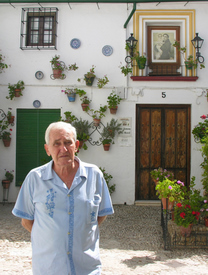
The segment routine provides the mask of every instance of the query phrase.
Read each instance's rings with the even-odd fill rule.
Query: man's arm
[[[24,219],[22,217],[22,222],[21,222],[23,227],[28,231],[31,233],[33,224],[34,222],[34,220],[30,220]]]
[[[98,225],[100,226],[103,221],[108,217],[106,216],[98,216]]]

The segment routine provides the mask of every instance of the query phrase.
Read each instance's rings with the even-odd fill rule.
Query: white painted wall
[[[112,183],[116,183],[116,191],[112,195],[113,203],[118,204],[126,203],[133,205],[135,198],[135,116],[136,104],[191,104],[191,110],[192,128],[196,125],[202,114],[207,114],[207,101],[202,92],[208,87],[207,69],[198,71],[199,79],[195,82],[134,82],[130,79],[123,76],[118,67],[121,61],[125,65],[124,59],[126,55],[125,49],[125,41],[133,30],[133,19],[129,23],[127,29],[122,28],[132,9],[132,4],[99,4],[99,8],[94,4],[70,4],[71,8],[66,4],[43,4],[43,7],[58,7],[58,50],[23,50],[19,49],[20,41],[21,13],[22,7],[35,7],[39,5],[15,4],[15,8],[8,4],[0,4],[0,11],[0,48],[5,56],[7,64],[12,64],[10,68],[0,75],[0,107],[6,111],[10,106],[15,114],[17,108],[33,108],[33,101],[37,99],[41,101],[41,108],[61,108],[62,114],[66,111],[71,111],[78,117],[90,120],[91,118],[81,110],[79,98],[75,103],[69,103],[67,97],[60,91],[67,86],[74,85],[84,88],[93,101],[90,106],[95,109],[99,108],[100,104],[105,104],[107,97],[114,87],[127,86],[127,98],[120,105],[115,118],[132,117],[132,145],[127,147],[120,147],[117,141],[111,148],[109,152],[104,152],[102,147],[89,146],[87,151],[80,150],[79,157],[84,161],[91,162],[105,168],[113,177]],[[185,7],[183,3],[166,3],[158,5],[154,4],[138,4],[136,9],[196,9],[196,30],[205,41],[201,53],[208,61],[208,54],[206,50],[208,41],[207,25],[208,21],[206,14],[208,4],[204,2],[188,3]],[[0,180],[4,179],[4,169],[15,170],[15,151],[16,129],[16,124],[13,128],[11,146],[6,149],[0,141]],[[54,80],[50,78],[51,71],[50,60],[56,53],[67,65],[76,62],[79,67],[77,71],[68,72],[65,80]],[[95,84],[91,89],[77,82],[77,78],[81,77],[90,69],[92,65],[96,66],[95,70],[97,77],[103,77],[106,73],[110,81],[104,89],[98,89]],[[196,144],[192,137],[191,144],[191,176],[196,176],[197,187],[201,187],[201,170],[199,166],[202,160],[200,152],[200,145]],[[24,80],[26,87],[21,97],[11,101],[5,98],[8,94],[7,83],[15,83],[20,79]],[[14,202],[19,190],[13,182],[10,188],[9,201]],[[81,41],[81,47],[77,50],[70,48],[70,40],[78,37]],[[111,45],[113,49],[113,55],[107,57],[102,54],[102,48],[106,45]],[[44,78],[40,80],[35,79],[35,73],[39,70],[44,73]],[[112,118],[109,111],[103,120],[104,124]],[[143,90],[139,96],[134,93],[134,88]],[[163,90],[167,95],[164,100],[160,94]],[[3,191],[1,186],[0,191],[0,201],[2,201]]]

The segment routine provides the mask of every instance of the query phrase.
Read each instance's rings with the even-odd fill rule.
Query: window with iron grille
[[[57,28],[58,8],[44,8],[23,8],[22,11],[21,32],[20,47],[22,49],[56,49],[57,32]]]

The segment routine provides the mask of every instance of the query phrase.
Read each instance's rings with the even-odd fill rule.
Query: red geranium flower
[[[202,119],[206,119],[208,117],[206,115],[202,115],[201,117]]]
[[[181,213],[180,214],[181,218],[185,218],[185,213],[183,212]]]
[[[178,207],[182,207],[182,204],[181,203],[177,203],[176,206]]]

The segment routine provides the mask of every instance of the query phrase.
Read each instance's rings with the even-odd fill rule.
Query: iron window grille
[[[56,49],[57,36],[58,12],[58,8],[45,8],[39,7],[41,8],[22,8],[21,31],[20,43],[20,47],[22,50],[27,49]]]

